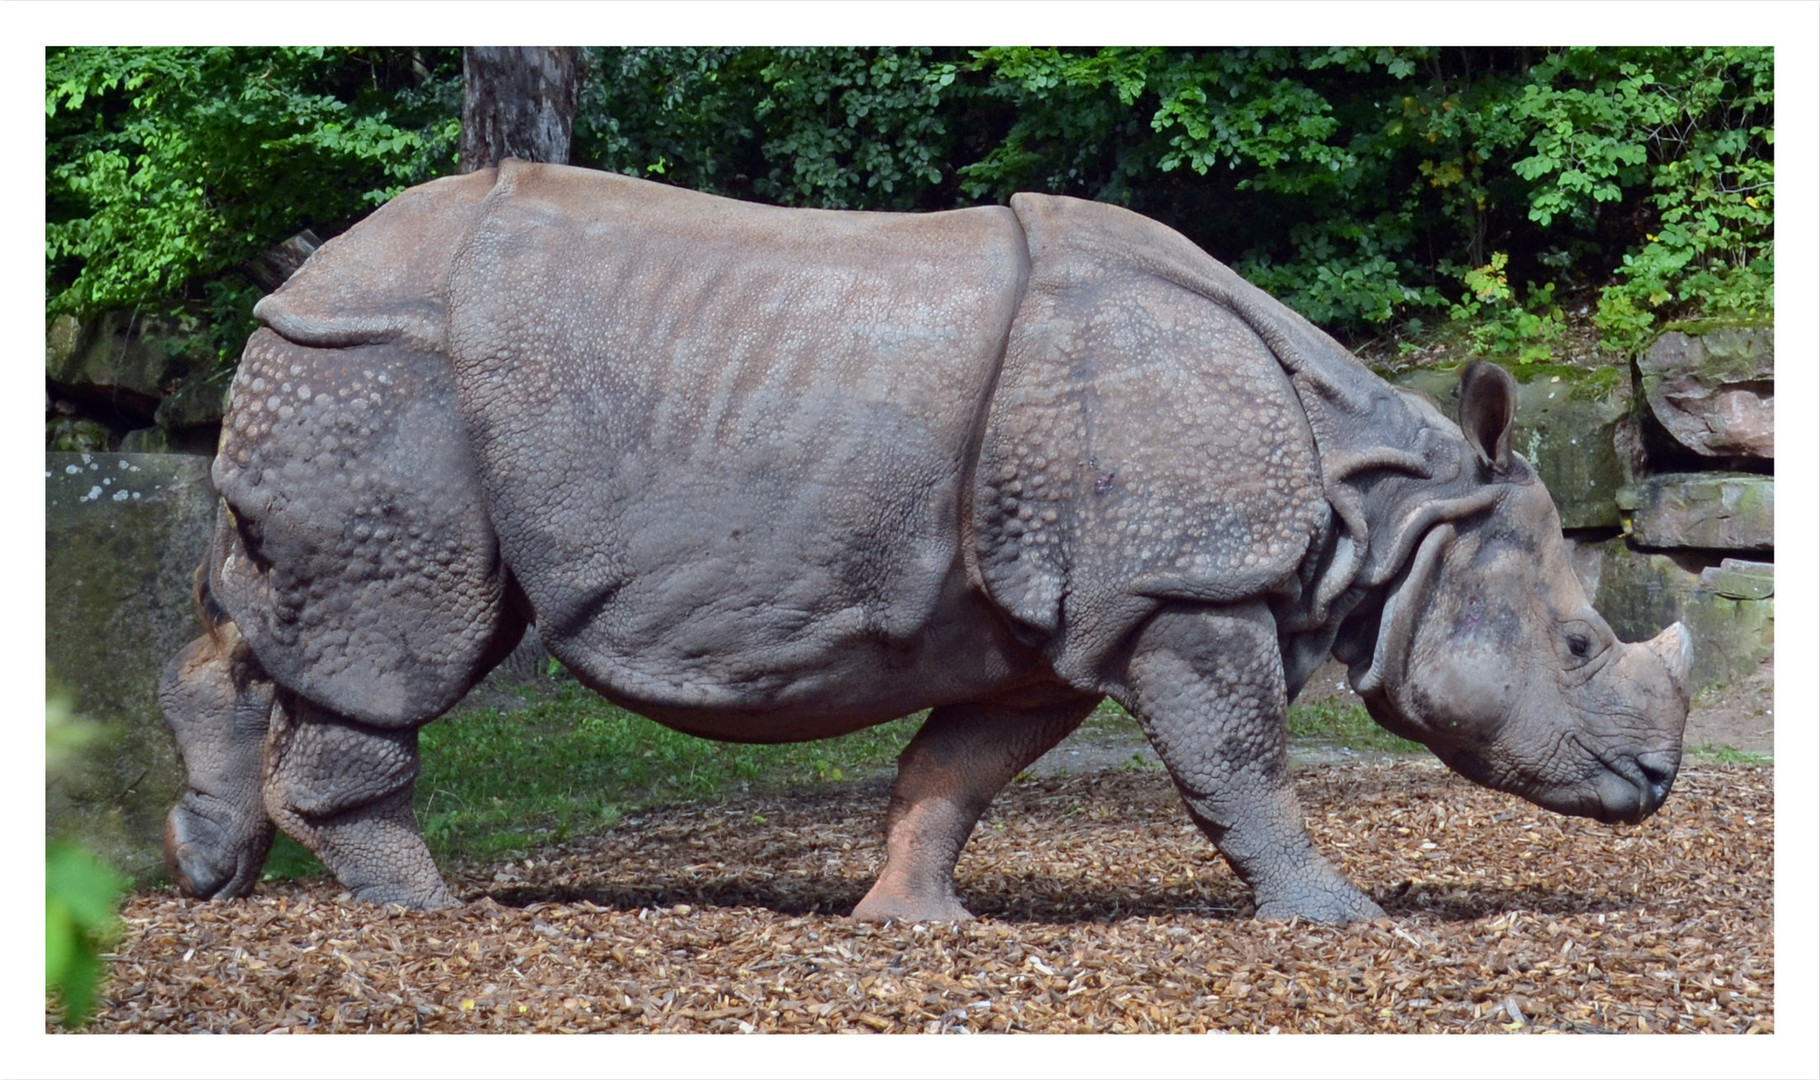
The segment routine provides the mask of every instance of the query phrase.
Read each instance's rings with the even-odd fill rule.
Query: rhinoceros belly
[[[1002,207],[923,216],[779,211],[582,171],[504,171],[451,275],[449,347],[501,552],[553,653],[595,687],[680,726],[757,738],[812,733],[879,720],[1003,677],[1007,667],[982,601],[966,587],[958,518],[985,404],[1026,268],[1021,233]]]

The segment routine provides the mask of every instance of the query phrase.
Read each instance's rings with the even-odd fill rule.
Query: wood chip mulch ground
[[[1254,1032],[1770,1032],[1774,1025],[1772,768],[1690,764],[1663,812],[1635,828],[1564,818],[1454,778],[1430,761],[1305,766],[1299,780],[1315,840],[1392,918],[1347,929],[1252,921],[1245,890],[1189,822],[1164,772],[1134,769],[1023,780],[998,798],[963,857],[958,882],[978,921],[957,925],[859,926],[842,917],[865,891],[880,860],[885,783],[871,780],[805,796],[766,795],[647,813],[590,842],[450,875],[467,907],[428,915],[353,904],[332,882],[270,883],[245,902],[201,903],[149,892],[132,898],[94,1032],[815,1032],[819,1031]]]

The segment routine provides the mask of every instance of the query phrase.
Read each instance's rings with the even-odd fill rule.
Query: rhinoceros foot
[[[856,921],[874,923],[893,921],[904,923],[956,922],[973,920],[974,916],[954,896],[940,897],[882,894],[876,886],[856,907],[852,915]]]
[[[262,797],[270,820],[317,856],[358,901],[423,910],[453,906],[459,903],[443,882],[421,837],[412,809],[414,784],[419,768],[417,730],[376,728],[340,715],[288,692],[280,697],[267,750],[268,765]]]
[[[351,893],[357,901],[383,906],[397,905],[414,910],[434,910],[462,906],[460,902],[439,879],[428,887],[390,883],[381,883],[351,888]]]
[[[1384,909],[1349,885],[1344,889],[1296,889],[1290,894],[1266,900],[1260,896],[1256,911],[1256,918],[1270,920],[1286,920],[1298,917],[1311,922],[1340,925],[1361,921],[1371,921],[1387,917]]]

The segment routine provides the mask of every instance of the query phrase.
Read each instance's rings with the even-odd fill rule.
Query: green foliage
[[[51,311],[84,314],[115,307],[170,311],[188,304],[203,307],[217,333],[214,346],[224,358],[237,354],[249,323],[248,311],[258,292],[235,274],[235,267],[305,227],[331,235],[408,185],[447,170],[458,128],[450,118],[460,99],[454,52],[305,48],[80,48],[49,49],[46,59],[47,171],[47,298]]]
[[[571,161],[726,195],[788,205],[932,211],[1038,190],[1117,202],[1166,222],[1323,327],[1357,336],[1445,317],[1503,359],[1537,359],[1549,353],[1562,306],[1590,307],[1610,349],[1633,349],[1664,321],[1708,311],[1769,314],[1773,300],[1773,49],[1732,47],[1558,48],[702,48],[588,49]],[[204,315],[210,348],[230,357],[245,334],[253,290],[234,268],[304,226],[329,236],[399,188],[449,169],[458,130],[460,58],[455,49],[197,48],[68,48],[47,53],[47,298],[54,311],[189,306]],[[1508,294],[1456,296],[1472,272],[1499,275]]]
[[[74,1029],[86,1023],[94,1003],[96,991],[106,970],[103,956],[120,932],[116,908],[126,886],[122,878],[91,852],[77,844],[57,842],[47,846],[46,859],[45,959],[47,987],[62,997],[62,1026]]]
[[[1529,217],[1545,226],[1565,212],[1584,226],[1597,221],[1601,204],[1634,199],[1658,224],[1630,237],[1611,286],[1602,290],[1596,323],[1612,346],[1629,351],[1641,346],[1658,312],[1706,308],[1752,314],[1768,312],[1773,304],[1773,50],[1709,47],[1696,49],[1564,50],[1539,64],[1514,113],[1540,127],[1528,144],[1533,153],[1513,166],[1526,179],[1539,182],[1530,197]]]
[[[1564,329],[1564,320],[1554,300],[1554,282],[1532,289],[1527,304],[1517,303],[1506,273],[1508,255],[1495,251],[1487,265],[1466,270],[1461,279],[1468,288],[1461,301],[1449,307],[1449,318],[1466,323],[1474,348],[1485,357],[1527,365],[1546,361],[1551,355],[1550,347]]]
[[[127,885],[123,879],[90,851],[75,843],[52,841],[46,848],[45,968],[46,987],[61,999],[61,1023],[68,1028],[80,1028],[87,1020],[105,970],[103,957],[118,933],[117,905]],[[57,777],[73,767],[82,747],[98,737],[99,727],[72,714],[67,697],[53,692],[46,700],[46,776]]]
[[[1362,705],[1350,700],[1330,699],[1325,701],[1291,704],[1288,718],[1288,731],[1292,738],[1306,739],[1354,749],[1406,753],[1427,752],[1422,745],[1394,735],[1377,725]]]
[[[956,78],[956,64],[936,59],[932,49],[825,48],[640,48],[592,50],[575,132],[574,161],[707,191],[784,205],[832,208],[910,210],[945,201],[939,196],[954,149],[943,104]]]
[[[1727,744],[1700,744],[1684,747],[1684,756],[1725,764],[1762,766],[1773,764],[1773,755],[1758,752],[1742,751]]]

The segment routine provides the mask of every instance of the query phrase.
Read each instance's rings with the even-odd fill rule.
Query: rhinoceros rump
[[[1508,440],[1514,386],[1498,368],[1474,364],[1462,382],[1462,427],[1375,377],[1338,345],[1170,230],[1121,208],[1025,194],[1005,206],[908,216],[765,208],[573,168],[513,163],[410,190],[322,249],[258,310],[213,472],[222,502],[200,593],[210,630],[170,663],[161,693],[191,784],[167,823],[167,856],[181,887],[207,897],[250,891],[277,824],[313,851],[361,899],[426,907],[454,903],[420,841],[411,810],[418,728],[451,706],[534,625],[551,652],[601,694],[668,725],[710,739],[779,742],[833,736],[927,707],[934,711],[900,759],[881,876],[854,913],[865,920],[965,918],[951,881],[957,855],[993,794],[1110,695],[1138,717],[1200,826],[1255,893],[1259,915],[1343,922],[1382,912],[1310,847],[1287,767],[1284,710],[1323,656],[1338,655],[1379,722],[1426,744],[1461,774],[1560,811],[1632,823],[1661,805],[1677,768],[1687,701],[1688,640],[1678,624],[1644,644],[1619,644],[1570,573],[1552,502]]]

